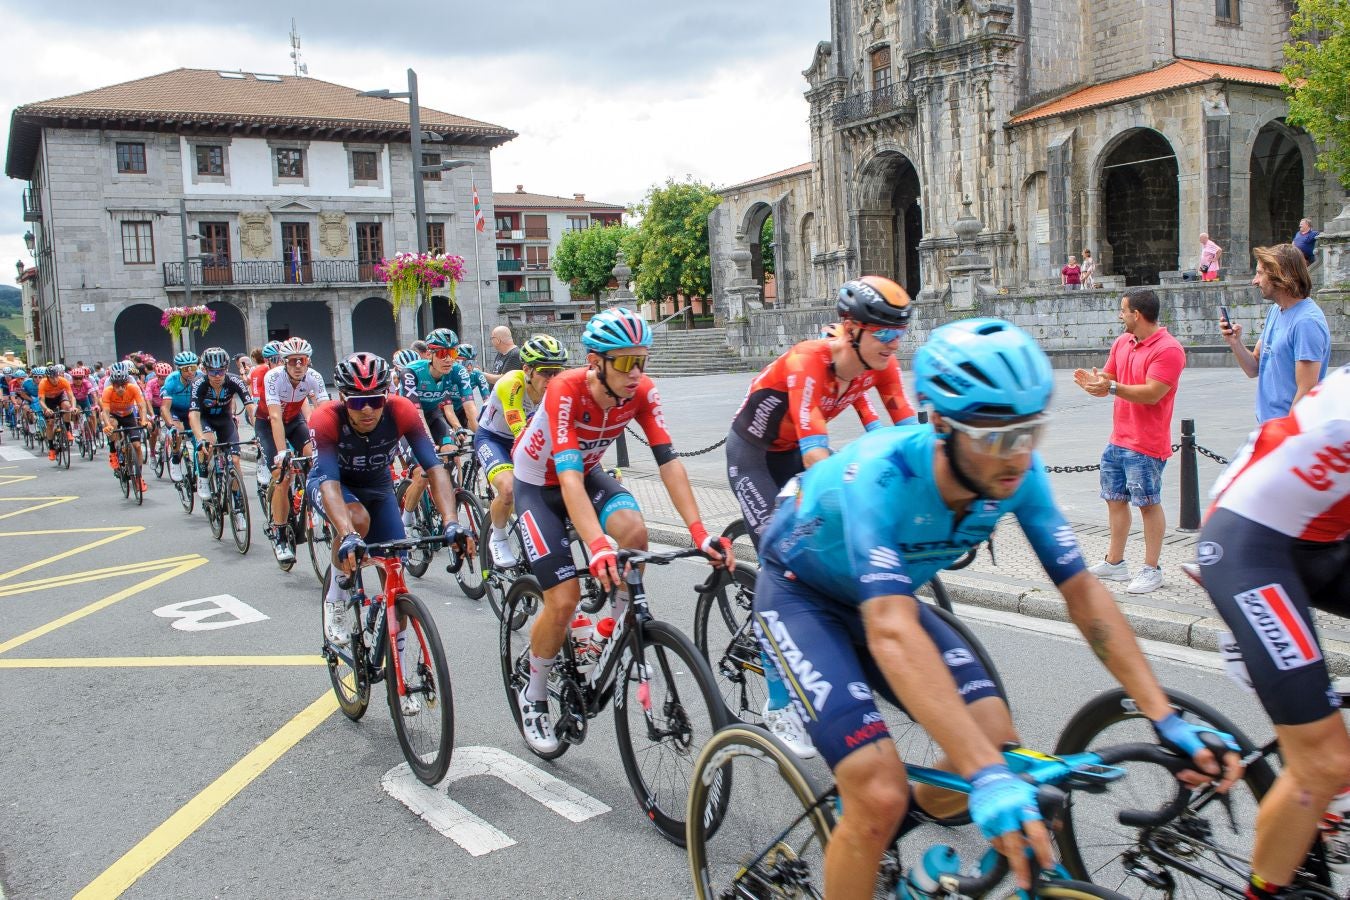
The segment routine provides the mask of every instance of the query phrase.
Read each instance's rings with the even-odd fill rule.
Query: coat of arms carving
[[[320,244],[325,254],[331,257],[343,257],[347,254],[349,243],[347,216],[341,212],[319,212],[318,216],[319,220],[319,236]]]
[[[239,214],[240,230],[240,241],[244,257],[254,259],[266,259],[271,257],[270,249],[273,243],[271,214],[265,212]]]

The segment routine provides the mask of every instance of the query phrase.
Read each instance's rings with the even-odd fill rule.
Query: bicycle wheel
[[[183,464],[184,476],[176,485],[181,505],[186,513],[190,515],[194,509],[196,497],[196,480],[195,461],[185,458]]]
[[[366,649],[363,642],[363,629],[353,626],[352,639],[347,648],[338,648],[331,645],[325,637],[323,650],[331,683],[340,709],[352,721],[359,721],[367,710],[370,697],[370,686],[366,669]],[[349,596],[347,602],[347,622],[360,622],[360,611],[355,599]],[[319,602],[320,616],[320,633],[326,635],[326,627],[323,620],[324,600]],[[327,597],[327,585],[325,581],[323,596]]]
[[[931,592],[935,604],[949,614],[953,612],[952,605],[952,601],[944,585],[936,574],[925,587]]]
[[[1150,828],[1131,828],[1120,823],[1116,815],[1123,809],[1157,810],[1177,796],[1179,784],[1167,769],[1151,762],[1116,762],[1128,772],[1105,793],[1071,792],[1060,831],[1055,833],[1063,864],[1073,878],[1113,889],[1132,897],[1215,896],[1216,888],[1196,873],[1230,886],[1234,895],[1241,896],[1247,882],[1253,833],[1249,827],[1236,834],[1223,804],[1200,792],[1175,820]],[[1055,751],[1064,754],[1129,743],[1157,743],[1151,724],[1120,688],[1104,692],[1083,706],[1067,723]],[[1234,822],[1254,823],[1258,803],[1275,779],[1266,757],[1258,757],[1248,765],[1242,781],[1233,785],[1228,794]],[[1169,700],[1185,720],[1207,724],[1232,735],[1246,755],[1256,748],[1231,721],[1204,703],[1179,692],[1168,691]]]
[[[687,856],[698,900],[717,900],[724,897],[767,898],[824,898],[823,853],[834,826],[832,792],[823,795],[789,749],[762,729],[738,723],[721,729],[709,739],[698,758],[691,783],[686,813]],[[719,805],[721,815],[709,817],[703,813]]]
[[[1050,900],[1127,900],[1125,895],[1091,883],[1070,879],[1047,879],[1037,883],[1033,892],[1038,897]]]
[[[71,464],[71,452],[70,443],[64,436],[59,439],[58,450],[58,462],[61,467],[68,470]]]
[[[143,474],[143,466],[136,451],[132,448],[128,450],[128,484],[133,498],[138,506],[143,504],[142,478]]]
[[[630,633],[625,653],[632,654],[618,675],[613,703],[619,751],[630,784],[645,813],[666,839],[682,847],[685,841],[685,815],[695,760],[702,744],[730,719],[705,658],[682,632],[668,623],[654,620],[641,625],[641,654],[636,630]]]
[[[454,722],[452,690],[446,653],[434,621],[423,603],[410,593],[398,597],[396,608],[404,639],[401,664],[407,697],[400,699],[393,667],[393,654],[400,652],[392,647],[385,662],[388,703],[398,739],[411,770],[424,784],[435,785],[444,777],[449,765],[453,748]]]
[[[321,584],[325,582],[331,563],[332,528],[329,522],[310,505],[307,498],[304,507],[304,513],[309,519],[306,538],[308,553],[315,573]]]
[[[208,519],[213,537],[218,540],[222,537],[225,517],[228,512],[228,503],[218,476],[213,469],[208,471],[208,490],[211,497],[203,502],[203,510]]]
[[[129,451],[124,448],[123,452],[123,456],[119,458],[116,476],[119,481],[119,485],[124,499],[129,498],[131,494],[131,488],[129,468],[129,463],[125,455]]]
[[[734,717],[749,724],[762,724],[762,714],[768,694],[764,678],[760,646],[752,628],[751,616],[757,573],[753,566],[739,564],[732,573],[715,573],[716,585],[712,590],[700,593],[694,616],[694,643],[709,664],[727,708]]]
[[[509,707],[519,732],[522,724],[516,693],[529,681],[529,669],[530,629],[512,629],[509,623],[517,617],[527,620],[533,617],[526,611],[537,611],[543,607],[543,592],[537,580],[531,575],[525,575],[515,581],[507,592],[505,603],[505,613],[499,626],[499,653],[502,677]],[[555,726],[561,715],[561,705],[557,691],[553,690],[551,682],[549,694],[549,710]],[[529,747],[532,753],[546,760],[556,759],[565,753],[570,745],[567,741],[560,741],[557,749],[549,753],[541,753]],[[553,680],[557,679],[557,669],[555,665]]]
[[[251,546],[251,515],[247,498],[239,473],[231,466],[227,475],[224,495],[230,527],[234,543],[240,554],[246,554]]]
[[[457,520],[469,535],[478,535],[482,533],[484,523],[487,518],[479,501],[466,490],[460,488],[455,494]],[[481,600],[487,591],[486,573],[470,559],[465,559],[455,574],[455,578],[464,594],[470,599]]]
[[[153,459],[152,465],[157,479],[162,479],[165,474],[167,453],[165,445],[161,443],[152,455]]]

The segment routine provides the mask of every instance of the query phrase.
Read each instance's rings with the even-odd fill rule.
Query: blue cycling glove
[[[1233,752],[1241,752],[1232,735],[1217,730],[1208,726],[1183,720],[1178,713],[1174,712],[1162,720],[1152,723],[1155,731],[1164,746],[1189,758],[1205,748],[1200,735],[1207,733],[1217,735]]]
[[[353,533],[349,533],[343,538],[339,546],[337,556],[339,562],[343,562],[354,553],[362,553],[367,548],[360,535]]]
[[[1009,832],[1020,832],[1024,822],[1043,820],[1037,805],[1035,787],[1014,775],[1006,765],[998,764],[979,769],[970,779],[972,787],[969,800],[970,815],[988,840]]]

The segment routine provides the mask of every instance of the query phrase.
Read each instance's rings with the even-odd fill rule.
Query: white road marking
[[[15,461],[27,459],[35,459],[34,455],[25,449],[17,446],[0,446],[0,457],[7,461]],[[3,900],[2,894],[0,900]]]
[[[156,616],[173,619],[172,628],[184,631],[210,631],[268,620],[269,616],[231,595],[223,594],[163,606],[153,611]],[[190,609],[199,606],[203,608]]]
[[[571,822],[581,822],[610,811],[610,807],[559,779],[501,749],[482,746],[456,747],[447,776],[433,788],[417,780],[406,763],[395,767],[382,777],[384,790],[471,855],[477,857],[514,845],[517,841],[448,797],[447,788],[463,778],[486,775],[498,778]]]

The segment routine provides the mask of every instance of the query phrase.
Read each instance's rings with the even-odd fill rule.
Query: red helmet
[[[154,366],[154,373],[161,379],[165,379],[171,374],[173,370],[171,365],[166,362],[157,362]]]
[[[338,363],[334,371],[334,383],[344,395],[378,394],[387,391],[389,382],[389,366],[386,360],[376,354],[364,351],[355,353]]]
[[[76,379],[88,377],[89,373],[88,369],[84,367],[75,367],[69,374]]]

